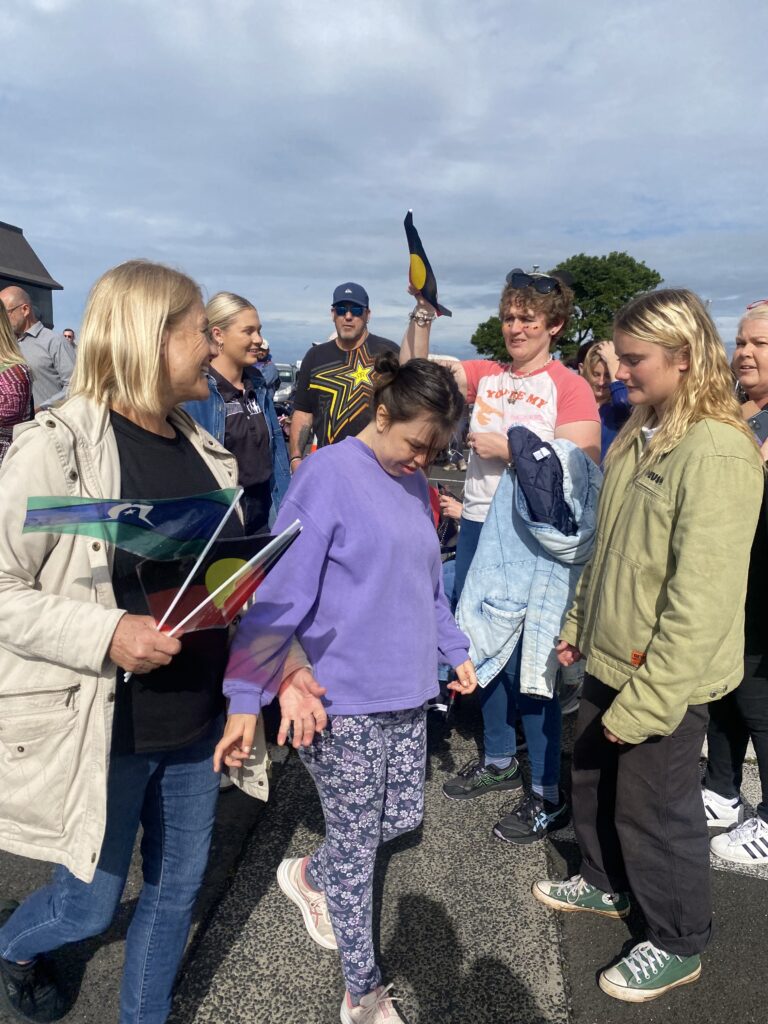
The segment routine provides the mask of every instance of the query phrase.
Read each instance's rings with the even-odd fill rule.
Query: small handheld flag
[[[151,614],[168,634],[228,626],[250,598],[268,573],[300,533],[302,524],[297,520],[276,537],[268,534],[220,540],[213,544],[204,559],[183,558],[171,561],[144,560],[136,569]]]
[[[237,489],[223,489],[185,498],[171,499],[116,499],[94,500],[67,496],[33,497],[28,500],[23,532],[39,532],[57,534],[74,534],[94,537],[139,556],[160,559],[176,558],[188,554],[196,555],[202,552],[236,498]]]
[[[452,316],[452,312],[438,302],[436,279],[413,221],[412,211],[410,209],[405,216],[404,224],[410,255],[409,279],[412,286],[422,293],[423,297],[434,307],[438,315]]]

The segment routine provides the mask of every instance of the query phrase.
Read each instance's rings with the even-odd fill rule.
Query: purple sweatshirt
[[[371,448],[352,436],[335,445],[321,448],[300,466],[281,505],[274,532],[278,532],[298,518],[304,529],[258,590],[256,602],[242,620],[233,643],[224,682],[230,713],[256,713],[274,697],[281,681],[281,669],[293,634],[297,636],[312,663],[316,679],[328,690],[323,702],[331,714],[351,715],[414,708],[437,694],[437,657],[455,667],[468,659],[469,642],[453,621],[443,589],[439,543],[429,507],[427,482],[421,473],[395,478],[381,468]]]

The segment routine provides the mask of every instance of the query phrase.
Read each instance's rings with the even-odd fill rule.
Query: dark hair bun
[[[392,384],[400,372],[400,366],[398,354],[390,350],[383,350],[375,356],[374,363],[375,385],[377,390],[385,388]]]

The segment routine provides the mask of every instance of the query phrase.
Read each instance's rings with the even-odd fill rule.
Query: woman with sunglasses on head
[[[245,533],[249,535],[267,528],[270,519],[274,519],[290,478],[286,443],[274,409],[273,392],[258,367],[261,351],[261,323],[258,311],[248,300],[229,292],[219,292],[210,299],[206,306],[209,333],[216,350],[207,375],[209,395],[207,400],[190,402],[185,405],[187,412],[236,457],[240,485],[244,488],[242,503]]]
[[[419,826],[423,813],[426,754],[426,701],[437,695],[437,656],[455,668],[459,679],[450,688],[461,693],[473,692],[476,682],[466,640],[453,621],[443,589],[440,549],[430,508],[424,469],[449,439],[465,403],[447,370],[427,360],[413,360],[400,367],[395,353],[384,352],[376,356],[372,418],[360,434],[322,448],[297,471],[278,517],[277,528],[300,518],[303,532],[260,588],[258,601],[243,619],[233,645],[225,681],[230,717],[215,757],[236,766],[249,746],[258,713],[272,699],[279,680],[281,654],[296,633],[325,689],[329,726],[301,756],[317,787],[326,820],[326,840],[312,856],[284,859],[278,870],[279,887],[301,911],[310,936],[325,949],[339,949],[347,991],[340,1013],[344,1024],[395,1024],[400,1020],[377,964],[372,935],[372,880],[378,846]]]
[[[764,493],[763,504],[752,544],[745,610],[746,619],[743,681],[738,688],[710,706],[707,765],[702,792],[709,827],[726,827],[728,831],[711,839],[710,848],[719,857],[733,862],[753,865],[768,863],[768,636],[764,619],[768,602],[768,503]],[[749,306],[739,324],[732,366],[740,388],[747,400],[742,407],[742,414],[761,445],[762,459],[768,460],[768,300]],[[750,738],[756,754],[762,793],[756,816],[743,821],[744,808],[740,795],[744,759]]]
[[[498,306],[509,363],[484,359],[446,362],[468,403],[473,404],[469,433],[470,456],[455,564],[454,607],[458,601],[496,489],[509,463],[507,432],[513,425],[524,425],[545,441],[562,438],[572,441],[597,463],[600,451],[600,423],[595,399],[587,382],[552,357],[551,350],[567,326],[573,307],[573,291],[556,275],[530,274],[516,268],[508,275]],[[511,842],[528,843],[565,824],[566,808],[559,784],[560,768],[561,713],[558,701],[530,697],[520,692],[520,643],[509,662],[496,679],[480,691],[484,726],[484,757],[469,765],[443,787],[444,795],[457,801],[520,788],[523,782],[517,759],[516,721],[519,715],[527,743],[531,767],[532,791],[513,814],[504,817],[504,838]],[[431,309],[419,294],[414,318],[426,321],[414,339],[414,352],[421,356],[426,350]]]
[[[647,922],[647,938],[599,976],[601,990],[629,1003],[655,999],[673,988],[696,980],[712,926],[708,832],[700,794],[699,760],[709,717],[707,707],[739,685],[743,674],[744,602],[750,546],[763,494],[763,465],[754,438],[740,415],[723,346],[701,300],[690,291],[669,289],[640,295],[617,314],[613,340],[634,413],[609,451],[598,511],[598,532],[594,553],[582,575],[556,649],[562,666],[586,657],[586,675],[578,715],[572,765],[573,820],[582,858],[580,874],[565,882],[540,881],[533,885],[533,896],[551,908],[620,918],[628,915],[630,890]]]

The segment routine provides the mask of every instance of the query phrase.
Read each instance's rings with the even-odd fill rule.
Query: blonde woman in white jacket
[[[172,988],[207,859],[219,784],[211,758],[222,727],[221,679],[226,661],[226,630],[192,634],[181,642],[156,631],[136,582],[136,557],[90,537],[22,532],[28,497],[174,498],[235,485],[235,460],[177,407],[183,402],[208,396],[206,373],[213,351],[199,287],[180,272],[143,261],[132,261],[107,272],[93,287],[84,319],[70,398],[56,409],[40,413],[9,449],[0,478],[0,849],[59,863],[51,883],[16,907],[6,899],[0,906],[0,1007],[17,1020],[41,1022],[59,1019],[69,1008],[44,954],[107,929],[119,903],[138,830],[142,825],[143,886],[128,935],[120,1002],[120,1024],[161,1024],[169,1014]],[[267,793],[263,763],[255,771],[255,785]]]

